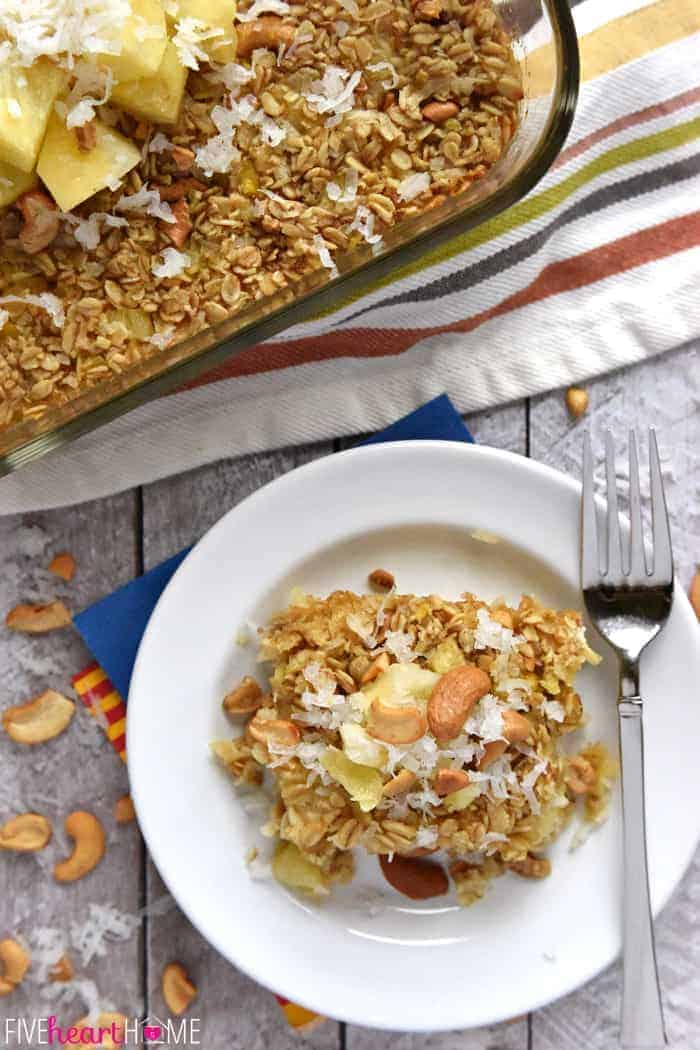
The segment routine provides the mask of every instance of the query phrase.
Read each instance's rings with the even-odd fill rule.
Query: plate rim
[[[260,486],[222,514],[193,545],[163,590],[150,617],[138,648],[129,690],[129,705],[136,692],[140,671],[161,606],[168,600],[168,592],[177,586],[189,563],[201,555],[201,548],[234,514],[251,509],[258,500],[262,501],[273,487],[280,489],[327,469],[331,463],[353,459],[387,457],[398,449],[409,452],[414,449],[474,455],[485,460],[493,460],[546,479],[580,497],[581,482],[552,466],[511,451],[474,443],[433,439],[411,439],[362,445],[321,456],[294,468]],[[273,993],[280,994],[319,1014],[327,1016],[327,1006],[294,989],[282,987],[277,979],[273,990],[259,968],[239,959],[219,938],[215,930],[205,932],[194,913],[196,909],[180,900],[159,862],[159,846],[155,851],[141,818],[141,794],[132,777],[133,767],[129,742],[136,730],[130,728],[135,722],[127,718],[127,768],[139,824],[149,853],[164,883],[181,910],[200,935],[230,964]],[[494,1015],[491,1020],[426,1024],[408,1029],[395,1020],[373,1018],[369,1021],[342,1010],[332,1014],[332,1019],[386,1031],[425,1032],[442,1032],[473,1028],[504,1021],[523,1012],[518,1007]],[[615,961],[616,956],[604,960],[586,971],[585,977],[578,976],[553,995],[546,993],[528,1007],[528,1011],[535,1011],[570,994],[593,979]],[[688,870],[700,840],[700,833],[689,849],[676,879],[654,908],[654,918],[664,909]],[[695,623],[695,617],[686,594],[675,579],[674,600],[686,621]]]

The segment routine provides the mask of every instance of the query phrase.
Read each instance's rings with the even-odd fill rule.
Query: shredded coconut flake
[[[2,0],[0,7],[0,34],[7,38],[2,46],[2,61],[16,60],[21,66],[29,67],[42,56],[59,59],[64,66],[73,68],[76,58],[104,53],[118,55],[121,51],[121,26],[132,13],[130,0]]]
[[[177,22],[172,42],[176,49],[181,64],[187,68],[194,70],[199,70],[199,62],[208,62],[208,55],[201,45],[207,41],[225,35],[222,27],[211,27],[201,20],[193,17],[185,17]]]
[[[117,211],[132,212],[138,212],[149,215],[170,223],[175,223],[175,217],[168,203],[162,201],[157,190],[149,190],[146,183],[142,188],[132,195],[122,195],[117,201],[115,207]]]
[[[172,340],[175,330],[175,325],[169,325],[158,332],[154,332],[147,341],[159,349],[164,349]]]
[[[390,75],[389,80],[382,81],[382,87],[388,90],[395,88],[399,82],[399,77],[393,64],[387,60],[383,60],[379,62],[367,65],[367,70],[371,72],[379,72],[386,69]]]
[[[555,700],[544,700],[541,706],[542,711],[546,717],[555,722],[562,723],[565,719],[566,712],[562,702]]]
[[[348,22],[339,19],[335,21],[334,25],[335,27],[336,35],[341,39],[346,36],[348,31],[350,27]]]
[[[416,659],[416,655],[413,649],[413,644],[414,640],[411,634],[401,631],[387,631],[385,637],[385,641],[382,648],[391,654],[401,663],[409,663]]]
[[[500,652],[507,653],[511,650],[513,642],[513,631],[490,618],[488,612],[482,608],[477,611],[477,626],[474,641],[474,648],[478,650],[492,648]]]
[[[218,65],[214,65],[211,71],[204,74],[205,78],[213,82],[220,82],[224,84],[228,91],[233,91],[239,87],[244,85],[255,78],[254,70],[234,62]]]
[[[310,92],[303,92],[304,96],[311,107],[319,114],[330,113],[331,117],[326,122],[326,126],[330,127],[340,122],[343,114],[349,112],[354,106],[354,92],[361,79],[361,74],[358,70],[351,73],[341,67],[329,66],[325,69],[323,79],[312,83]]]
[[[35,306],[44,310],[49,314],[54,325],[58,328],[64,327],[65,319],[65,313],[62,301],[58,297],[51,293],[47,292],[42,292],[37,295],[28,294],[23,296],[8,295],[0,297],[0,305],[11,303],[22,303]]]
[[[356,0],[338,0],[339,5],[355,19],[359,19],[359,7]]]
[[[8,320],[10,315],[9,315],[8,311],[4,310],[5,309],[0,309],[0,329],[1,331]]]
[[[174,149],[173,148],[173,143],[161,132],[157,132],[148,145],[148,153],[160,153]]]
[[[350,225],[349,230],[359,232],[367,244],[374,245],[379,244],[382,239],[381,234],[374,232],[374,226],[375,216],[367,207],[360,205],[357,209],[354,220]]]
[[[320,234],[315,234],[313,241],[313,245],[316,252],[323,267],[329,270],[332,277],[337,276],[338,271],[328,248]]]
[[[167,247],[161,253],[161,262],[154,261],[151,267],[151,272],[158,278],[170,278],[180,276],[191,262],[191,257],[186,253],[181,252],[172,247]]]
[[[237,20],[243,22],[248,22],[253,20],[264,14],[269,14],[284,15],[290,12],[290,5],[284,0],[256,0],[245,12],[237,11],[236,16]]]
[[[88,919],[81,923],[75,922],[71,924],[70,931],[71,944],[79,955],[83,966],[87,966],[94,958],[106,955],[110,942],[124,941],[128,940],[141,923],[139,917],[121,912],[111,905],[91,903],[88,910]]]
[[[336,182],[329,182],[326,187],[326,191],[330,200],[336,203],[351,203],[356,199],[358,190],[359,180],[358,172],[353,168],[349,168],[346,173],[345,178],[345,184],[343,190]]]
[[[438,838],[438,829],[435,827],[419,827],[413,844],[418,848],[431,848],[437,844]]]
[[[398,192],[399,197],[404,201],[409,201],[413,199],[429,189],[430,185],[430,177],[428,173],[416,173],[406,177],[399,183]]]

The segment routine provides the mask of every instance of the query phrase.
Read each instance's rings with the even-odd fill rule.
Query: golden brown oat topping
[[[159,127],[137,115],[138,94],[119,84],[107,106],[98,109],[99,136],[82,134],[77,164],[99,151],[103,135],[119,135],[139,148],[141,159],[115,191],[104,189],[74,208],[51,243],[31,256],[21,247],[21,212],[13,205],[0,210],[0,307],[9,314],[0,332],[0,426],[38,416],[113,374],[120,374],[162,346],[192,334],[323,266],[332,271],[335,254],[364,241],[377,241],[390,226],[433,205],[483,176],[504,151],[517,126],[522,79],[507,34],[488,0],[396,0],[319,0],[290,6],[284,16],[262,15],[258,21],[238,21],[238,35],[254,42],[234,63],[212,66],[203,61],[190,73],[177,122]],[[163,219],[158,209],[119,210],[121,196],[137,194],[145,187],[158,192],[174,214]],[[55,294],[64,306],[65,323],[59,328],[43,308],[1,299],[45,292]],[[168,50],[162,62],[178,60]]]
[[[470,593],[453,602],[433,595],[361,595],[339,590],[323,600],[301,594],[262,631],[260,656],[271,663],[268,694],[240,739],[215,744],[216,753],[237,782],[250,784],[269,773],[277,793],[264,833],[278,840],[282,861],[272,868],[278,878],[308,893],[327,893],[334,879],[348,880],[355,846],[380,857],[419,858],[439,850],[447,854],[459,901],[466,905],[483,896],[488,880],[508,869],[533,878],[548,875],[548,860],[536,856],[567,824],[577,808],[593,824],[603,818],[616,768],[603,744],[590,744],[571,758],[560,749],[560,738],[583,725],[583,708],[571,682],[584,663],[599,661],[588,646],[578,613],[546,609],[531,597],[523,597],[517,607],[485,603]],[[435,866],[415,861],[397,869],[413,897],[438,892]]]

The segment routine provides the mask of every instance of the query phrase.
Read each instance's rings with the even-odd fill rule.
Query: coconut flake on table
[[[42,292],[36,295],[30,294],[22,296],[10,295],[0,296],[0,306],[11,303],[15,303],[31,305],[38,307],[46,311],[50,316],[53,323],[57,328],[62,328],[65,322],[65,313],[62,301],[55,294],[48,292]]]
[[[290,9],[290,5],[284,0],[257,0],[245,11],[238,10],[235,16],[236,20],[243,22],[249,22],[259,17],[264,14],[284,15],[289,13]]]
[[[326,187],[326,192],[329,199],[335,203],[348,203],[352,202],[356,199],[359,182],[358,172],[353,168],[349,168],[345,174],[344,187],[343,189],[334,181],[329,182]]]
[[[395,88],[399,82],[399,77],[393,64],[387,60],[383,60],[376,63],[370,64],[366,66],[367,71],[372,72],[379,72],[386,69],[390,74],[390,79],[381,82],[381,86],[387,90]]]
[[[71,944],[79,955],[83,966],[87,966],[94,958],[106,955],[109,943],[127,941],[140,925],[140,919],[136,916],[121,912],[112,905],[92,903],[88,907],[88,918],[83,923],[73,922],[70,928]]]
[[[557,700],[551,700],[545,699],[542,703],[541,710],[546,717],[555,722],[560,723],[564,722],[566,715],[565,709],[562,703]]]
[[[186,253],[181,252],[172,247],[167,247],[160,253],[161,257],[161,262],[154,261],[151,266],[151,271],[156,278],[171,278],[180,276],[191,262],[191,257]]]
[[[330,113],[331,115],[326,122],[327,128],[340,122],[343,114],[349,112],[354,106],[354,92],[361,79],[361,74],[358,70],[351,72],[341,67],[333,66],[326,66],[322,80],[312,82],[310,91],[302,92],[308,104],[319,114]]]
[[[10,38],[0,45],[2,62],[14,60],[24,67],[32,66],[40,57],[59,58],[67,68],[73,68],[76,58],[101,54],[119,55],[122,49],[121,27],[132,12],[130,0],[93,0],[89,3],[77,3],[73,0],[3,0],[0,12],[0,25],[5,36]]]
[[[358,231],[367,244],[374,245],[379,244],[382,240],[381,234],[374,232],[375,215],[366,207],[360,204],[357,209],[355,216],[349,227],[349,231]]]
[[[175,223],[175,217],[168,203],[161,200],[159,191],[148,189],[148,184],[144,184],[138,191],[130,195],[123,195],[116,201],[115,210],[126,212],[135,212],[152,216],[161,220],[171,223]]]
[[[172,38],[172,42],[176,49],[180,63],[187,68],[193,70],[199,70],[199,62],[208,62],[208,55],[201,45],[209,40],[218,38],[224,35],[224,30],[220,27],[211,27],[201,20],[193,17],[185,17],[175,23],[175,33]]]
[[[399,196],[402,201],[410,201],[430,188],[430,175],[427,173],[414,173],[402,179],[398,186],[397,191]]]

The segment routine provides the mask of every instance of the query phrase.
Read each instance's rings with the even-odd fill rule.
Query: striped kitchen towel
[[[582,52],[582,91],[572,133],[557,163],[528,197],[494,219],[398,269],[360,298],[348,298],[333,312],[290,329],[263,348],[253,348],[186,389],[137,410],[0,483],[0,507],[4,512],[57,505],[106,494],[220,458],[250,451],[375,429],[445,389],[461,411],[470,411],[568,384],[637,361],[700,338],[700,0],[584,0],[574,11]],[[540,74],[536,49],[528,60],[534,94]]]

